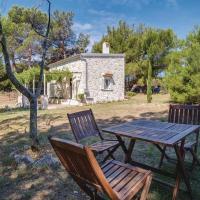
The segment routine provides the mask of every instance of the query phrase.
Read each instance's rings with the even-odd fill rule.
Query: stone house
[[[125,72],[124,74],[125,66],[125,54],[109,54],[109,43],[103,43],[103,53],[82,53],[59,61],[52,64],[48,66],[50,71],[57,70],[65,70],[67,69],[72,72],[73,76],[69,83],[66,84],[66,89],[67,93],[63,99],[66,99],[65,103],[72,104],[78,104],[78,99],[80,94],[84,95],[86,103],[92,103],[113,101],[124,100],[124,92]],[[47,83],[47,95],[51,98],[55,97],[56,90],[56,83],[52,81],[49,83]]]

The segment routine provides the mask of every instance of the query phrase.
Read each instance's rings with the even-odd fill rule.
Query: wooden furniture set
[[[102,129],[103,132],[113,134],[117,140],[105,139],[103,136],[96,123],[92,110],[88,110],[70,114],[67,115],[75,138],[77,143],[70,141],[64,140],[54,137],[49,137],[51,144],[64,167],[83,191],[93,199],[103,199],[102,193],[113,200],[128,200],[140,194],[140,200],[146,200],[152,177],[151,171],[157,173],[176,179],[173,192],[173,200],[177,199],[181,177],[185,184],[191,199],[192,199],[192,191],[188,173],[184,164],[185,152],[188,151],[192,154],[192,166],[194,167],[195,164],[200,165],[197,155],[198,142],[200,126],[200,106],[196,105],[170,105],[168,122],[163,122],[147,120],[137,120]],[[132,155],[136,141],[138,140],[154,144],[161,151],[161,156],[159,168],[152,167],[136,161],[132,158]],[[167,154],[166,149],[169,147],[173,148],[176,156],[176,173],[172,174],[161,169],[164,158],[171,160]],[[98,136],[100,141],[88,146],[80,144],[82,139],[92,136]],[[125,164],[115,160],[114,153],[120,146],[125,154]],[[94,156],[104,152],[108,152],[103,161],[101,167]],[[194,142],[186,142],[189,135],[196,133]],[[128,148],[125,144],[123,137],[131,139]],[[162,183],[164,181],[156,180]],[[109,157],[113,160],[108,160]]]

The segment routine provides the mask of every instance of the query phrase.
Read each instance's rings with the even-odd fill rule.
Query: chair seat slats
[[[108,164],[102,168],[102,169],[105,174],[108,170],[109,172],[109,168],[110,169],[115,165],[112,163],[110,163]]]
[[[131,171],[132,170],[124,169],[122,173],[121,172],[120,176],[116,177],[115,179],[110,181],[110,184],[112,188],[113,188],[121,182]]]
[[[146,200],[152,176],[150,171],[145,170],[125,164],[113,160],[107,161],[101,168],[99,165],[92,151],[89,147],[78,144],[71,141],[64,140],[56,138],[49,138],[52,145],[57,155],[66,169],[73,178],[82,189],[93,199],[98,199],[98,193],[94,193],[91,187],[95,189],[100,192],[104,192],[108,195],[109,199],[118,200],[131,200],[142,188],[142,199]]]
[[[101,140],[103,141],[100,141],[91,145],[90,147],[95,151],[97,152],[101,152],[107,150],[116,146],[119,144],[118,141],[107,141]]]
[[[120,166],[116,165],[113,166],[113,167],[109,169],[106,173],[103,174],[107,177],[108,177],[114,173],[114,172],[120,168]]]
[[[120,174],[124,171],[126,170],[124,168],[119,166],[120,167],[109,176],[107,176],[108,183],[109,182],[110,182],[120,176]]]
[[[138,189],[137,187],[141,188],[141,184],[142,186],[145,180],[145,178],[143,174],[138,174],[132,178],[131,181],[130,181],[120,190],[119,197],[123,199],[127,196],[126,195],[133,190],[138,191],[134,189]]]
[[[119,192],[130,180],[131,182],[131,179],[135,178],[133,177],[137,175],[137,172],[135,171],[131,171],[125,178],[124,176],[124,180],[123,178],[113,189],[117,192]]]
[[[113,190],[117,192],[118,195],[121,200],[124,199],[130,195],[130,196],[136,193],[137,193],[144,184],[144,183],[149,172],[145,170],[139,168],[133,167],[127,164],[122,164],[117,161],[112,160],[112,161],[107,162],[103,167],[102,169],[106,178]]]

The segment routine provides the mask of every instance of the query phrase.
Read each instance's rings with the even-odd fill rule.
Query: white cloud
[[[100,41],[101,37],[102,38],[103,33],[95,30],[93,31],[92,31],[89,33],[90,37],[90,45],[89,43],[87,50],[88,48],[88,52],[91,52],[92,48],[92,47],[96,41],[97,42]]]
[[[83,24],[76,22],[75,22],[73,26],[73,28],[75,31],[82,32],[86,31],[91,30],[93,26],[91,24],[87,23]]]

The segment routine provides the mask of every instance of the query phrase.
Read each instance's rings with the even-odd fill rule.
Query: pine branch
[[[34,95],[25,87],[18,81],[13,72],[12,69],[10,61],[10,58],[8,53],[6,39],[3,31],[1,19],[0,17],[0,43],[2,48],[2,52],[4,56],[4,60],[6,68],[6,73],[8,77],[13,84],[16,88],[19,91],[29,99]]]

